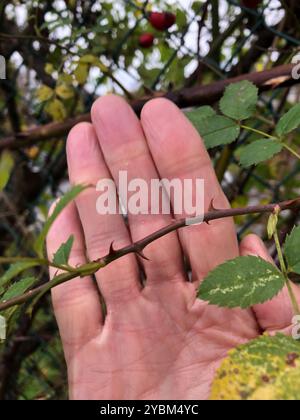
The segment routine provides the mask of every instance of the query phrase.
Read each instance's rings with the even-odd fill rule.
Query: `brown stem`
[[[140,240],[119,250],[115,250],[111,247],[110,252],[105,256],[94,262],[78,268],[78,271],[74,273],[65,273],[58,276],[49,282],[30,291],[22,295],[7,301],[0,304],[0,312],[13,306],[22,304],[35,297],[48,291],[57,286],[80,276],[82,277],[96,273],[99,269],[128,254],[134,253],[145,258],[143,251],[149,244],[166,235],[181,228],[188,227],[186,218],[182,218]],[[263,213],[272,213],[278,206],[281,211],[288,210],[293,210],[300,209],[300,197],[296,199],[267,205],[260,205],[241,208],[219,210],[214,209],[204,214],[203,218],[203,222],[208,223],[214,220],[250,214]]]
[[[218,81],[208,85],[204,85],[191,88],[185,88],[181,90],[167,93],[155,94],[155,97],[165,97],[173,102],[181,108],[213,104],[223,95],[224,90],[229,84],[244,80],[249,80],[259,87],[260,91],[270,90],[277,86],[275,80],[279,80],[283,77],[287,77],[283,84],[278,83],[281,86],[292,85],[300,82],[292,78],[292,73],[293,65],[288,64],[276,67],[272,69],[261,72],[248,73],[240,76]],[[56,122],[32,129],[26,132],[16,134],[2,139],[0,143],[0,151],[7,148],[12,149],[16,149],[63,136],[75,125],[80,122],[90,122],[90,113],[68,119],[63,122]],[[153,95],[137,100],[128,101],[135,112],[139,115],[143,107],[149,100],[153,99]],[[274,80],[274,84],[269,82]]]

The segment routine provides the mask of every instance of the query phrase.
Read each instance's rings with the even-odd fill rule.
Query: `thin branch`
[[[280,211],[300,209],[300,196],[298,199],[286,201],[275,204],[251,206],[243,208],[227,209],[222,210],[214,209],[204,214],[203,217],[191,219],[180,219],[140,240],[119,250],[114,250],[112,245],[108,254],[104,257],[77,268],[75,272],[65,273],[59,275],[49,282],[29,291],[29,292],[0,304],[0,312],[17,305],[20,305],[34,298],[44,294],[53,288],[77,277],[85,277],[94,274],[104,267],[116,260],[133,253],[145,258],[143,251],[148,245],[174,231],[198,223],[202,220],[203,222],[208,223],[214,220],[250,214],[255,214],[272,213],[275,209],[280,208]]]
[[[128,101],[138,116],[143,107],[147,102],[155,97],[163,97],[169,99],[181,108],[213,104],[220,99],[225,89],[229,84],[238,82],[242,80],[248,80],[252,82],[262,91],[273,89],[276,83],[270,83],[273,79],[278,80],[282,77],[286,76],[286,81],[279,86],[293,85],[299,83],[300,81],[292,78],[292,71],[294,64],[278,66],[272,69],[261,72],[248,73],[240,76],[223,80],[207,85],[194,87],[166,93],[155,93],[155,95],[148,96],[138,100],[134,100]],[[4,149],[18,149],[52,139],[57,139],[69,132],[72,127],[80,122],[90,122],[90,114],[88,113],[76,117],[68,119],[63,122],[58,122],[52,123],[4,138],[0,142],[0,151]]]

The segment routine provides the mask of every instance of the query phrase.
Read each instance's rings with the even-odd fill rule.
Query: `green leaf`
[[[75,186],[60,199],[56,206],[54,210],[47,220],[40,234],[36,240],[34,246],[35,250],[39,256],[43,256],[43,252],[44,244],[46,237],[51,227],[55,220],[68,204],[74,200],[79,194],[87,188],[88,186],[78,185]]]
[[[6,318],[2,316],[0,316],[0,340],[5,340],[6,338]]]
[[[10,178],[12,171],[14,167],[14,161],[13,156],[11,152],[5,150],[1,155],[0,162],[0,191],[3,191],[7,184]]]
[[[235,308],[236,307],[247,308],[257,304],[263,303],[271,299],[278,294],[285,284],[285,279],[282,273],[273,265],[260,258],[252,256],[244,256],[227,262],[219,266],[209,274],[200,286],[198,293],[199,298],[221,307]]]
[[[295,273],[300,274],[300,226],[296,227],[295,226],[290,235],[288,235],[284,245],[284,252],[288,265],[289,270],[293,271]]]
[[[33,277],[29,277],[21,280],[13,284],[6,292],[1,298],[1,302],[7,301],[13,298],[21,295],[24,293],[35,283],[36,279]]]
[[[272,337],[266,335],[254,340],[231,351],[218,370],[212,386],[211,395],[212,400],[299,400],[300,378],[300,343],[290,337],[280,334]]]
[[[237,139],[239,135],[240,131],[240,127],[233,121],[225,117],[216,115],[212,116],[198,119],[196,124],[196,128],[200,134],[204,141],[207,148],[212,148],[214,147],[231,143]]]
[[[293,106],[286,114],[282,116],[278,123],[276,127],[276,132],[280,137],[289,133],[295,129],[300,126],[300,104],[296,104],[298,105]]]
[[[198,108],[190,111],[186,111],[185,114],[195,127],[196,128],[197,128],[197,124],[199,120],[216,115],[216,113],[212,107],[208,106],[203,106]]]
[[[24,262],[18,262],[11,265],[5,273],[1,276],[0,281],[0,289],[1,289],[7,285],[12,279],[16,277],[21,273],[30,268],[40,265],[38,261],[34,261],[30,262],[31,261],[28,261]]]
[[[63,243],[55,254],[53,260],[54,264],[61,265],[67,265],[73,245],[74,241],[74,236],[71,236],[66,243]]]
[[[249,118],[253,115],[255,111],[258,98],[258,88],[252,83],[248,81],[243,81],[233,84],[229,85],[226,89],[223,97],[220,102],[220,109],[223,114],[229,117],[239,121],[244,120]]]
[[[260,139],[244,147],[241,152],[240,157],[240,162],[243,167],[248,167],[252,165],[256,165],[260,163],[270,159],[275,155],[279,153],[283,149],[283,145],[278,140],[268,139]]]

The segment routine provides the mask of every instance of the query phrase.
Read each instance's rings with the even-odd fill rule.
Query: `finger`
[[[285,287],[273,300],[253,307],[259,323],[263,330],[272,331],[276,331],[288,329],[292,324],[292,320],[294,316],[293,310],[287,287]],[[254,235],[250,235],[245,237],[240,246],[240,253],[242,256],[251,255],[260,257],[274,264],[274,262],[270,256],[264,244],[258,236]],[[292,287],[300,305],[300,288],[293,284]]]
[[[92,109],[92,120],[98,136],[105,160],[121,194],[119,179],[121,171],[126,172],[128,185],[135,180],[142,179],[146,186],[143,198],[149,200],[144,209],[145,214],[132,214],[130,207],[128,212],[129,224],[132,240],[137,241],[172,222],[172,215],[152,214],[151,203],[151,181],[159,178],[147,145],[140,122],[129,105],[122,98],[111,95],[97,100]],[[184,281],[181,250],[176,232],[164,237],[147,247],[145,254],[150,261],[142,261],[146,272],[148,286],[157,280],[161,283],[170,279]],[[132,193],[127,195],[129,204]]]
[[[93,261],[107,254],[112,243],[116,249],[126,246],[131,242],[126,226],[121,215],[102,215],[97,212],[96,205],[99,194],[94,186],[82,193],[76,200],[76,204],[84,232],[85,240],[89,259]],[[70,182],[73,184],[89,184],[95,186],[99,180],[110,179],[110,175],[103,158],[93,126],[87,123],[77,125],[70,133],[67,142],[67,154]],[[121,303],[134,298],[139,294],[140,287],[138,277],[138,271],[136,259],[134,255],[129,255],[116,261],[112,264],[102,269],[96,274],[96,278],[105,301],[108,307],[108,310],[112,310],[114,305],[118,307]]]
[[[78,278],[65,283],[52,289],[52,297],[55,314],[58,324],[67,360],[72,356],[78,347],[83,345],[100,332],[102,323],[101,308],[98,290],[90,276],[85,278]],[[79,219],[74,203],[71,203],[59,216],[55,221],[51,228],[47,238],[47,248],[48,258],[51,259],[60,246],[68,240],[71,235],[75,237],[69,261],[70,265],[75,267],[86,263],[84,240]],[[56,269],[50,268],[50,277],[52,278],[58,273]],[[49,212],[54,210],[54,204]]]
[[[195,184],[195,179],[204,179],[205,185],[205,209],[207,211],[213,199],[215,206],[228,209],[229,205],[216,178],[209,156],[198,134],[191,124],[179,109],[172,103],[165,99],[155,99],[146,104],[142,112],[141,120],[150,150],[161,178],[173,179],[178,177],[182,182],[186,179],[192,179]],[[184,229],[179,232],[179,237],[186,254],[189,258],[193,272],[193,277],[197,280],[201,279],[216,266],[228,259],[233,258],[238,255],[238,247],[233,220],[227,219],[212,222],[209,226],[205,224]],[[194,194],[193,199],[196,199]]]

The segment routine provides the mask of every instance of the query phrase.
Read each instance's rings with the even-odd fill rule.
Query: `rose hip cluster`
[[[175,14],[168,12],[150,12],[148,16],[149,23],[151,24],[153,28],[159,31],[165,31],[172,27],[175,23],[176,22],[176,18]],[[154,41],[155,37],[152,33],[145,33],[141,35],[139,39],[139,43],[142,48],[149,48],[153,46]]]
[[[155,29],[159,31],[166,31],[174,25],[176,21],[176,15],[172,13],[168,12],[150,12],[148,15],[148,20],[151,25]],[[148,33],[144,33],[140,35],[139,41],[139,45],[143,48],[150,48],[154,45],[155,36],[150,32]],[[241,4],[245,7],[252,9],[257,9],[262,2],[262,0],[241,0]]]

